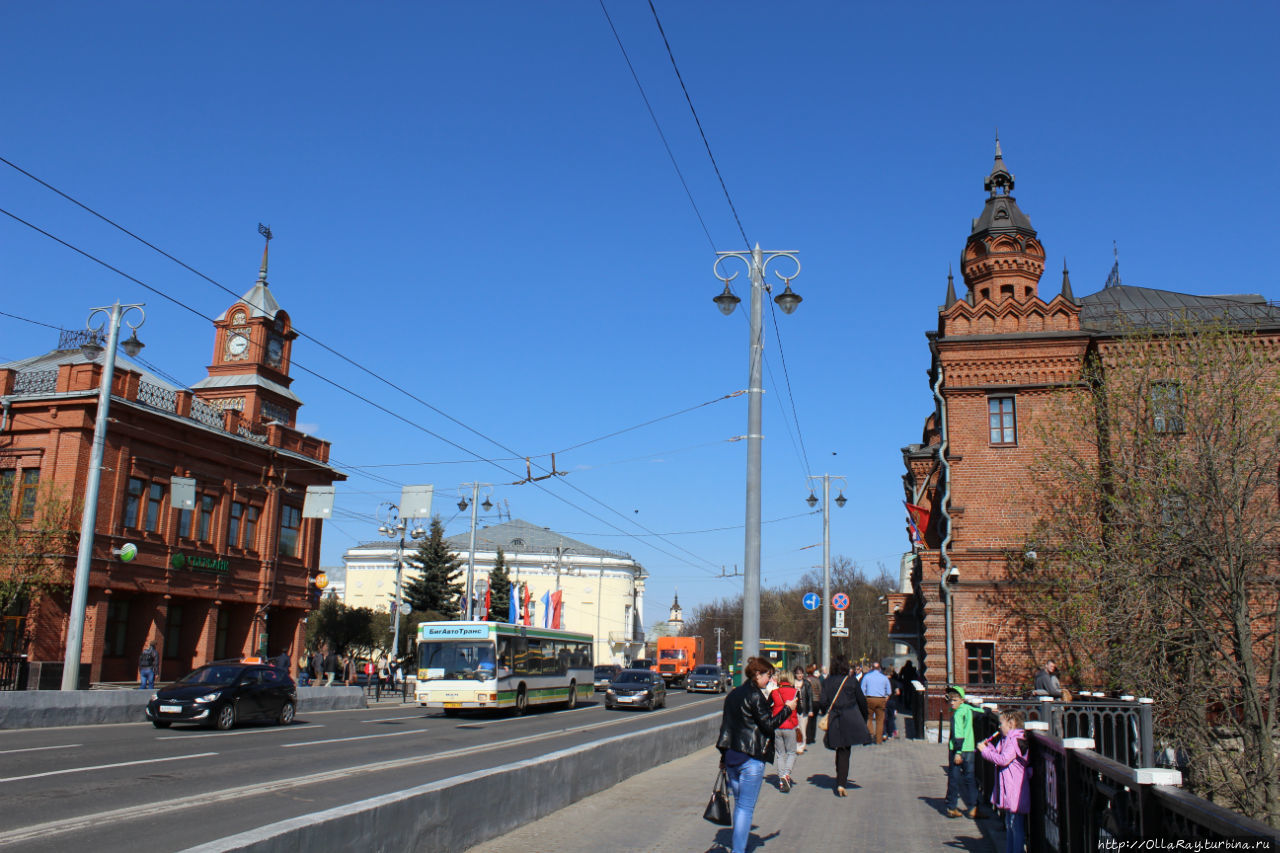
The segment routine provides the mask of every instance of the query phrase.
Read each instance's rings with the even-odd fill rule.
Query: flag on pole
[[[523,615],[523,624],[530,627],[532,624],[530,608],[531,596],[526,582],[522,587]]]
[[[923,545],[923,530],[927,529],[930,517],[929,511],[919,506],[903,501],[904,505],[907,511],[907,519],[913,543]]]
[[[491,607],[491,588],[486,583],[484,599],[484,619],[488,621]]]
[[[552,622],[551,627],[554,629],[562,629],[562,598],[563,594],[562,591],[557,591],[551,595],[552,611]]]
[[[551,592],[547,591],[542,597],[541,601],[543,610],[542,613],[542,628],[551,628]]]
[[[508,622],[513,625],[517,624],[519,620],[519,605],[520,601],[519,592],[519,585],[512,583],[510,586],[508,616]]]

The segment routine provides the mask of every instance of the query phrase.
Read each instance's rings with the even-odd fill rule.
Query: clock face
[[[240,333],[234,333],[229,336],[227,343],[227,351],[231,356],[238,357],[243,356],[247,350],[249,345],[249,339]]]
[[[267,354],[269,363],[276,366],[280,364],[282,357],[282,340],[273,337],[269,342]]]

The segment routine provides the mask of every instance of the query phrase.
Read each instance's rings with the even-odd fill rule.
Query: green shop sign
[[[229,560],[221,558],[198,555],[187,556],[180,553],[175,553],[170,560],[171,567],[176,570],[190,569],[196,571],[204,571],[224,574],[229,573],[230,567]]]

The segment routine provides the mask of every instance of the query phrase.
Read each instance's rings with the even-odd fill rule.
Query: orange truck
[[[659,637],[657,641],[656,662],[651,670],[660,674],[668,686],[684,683],[687,675],[698,665],[705,662],[702,637]]]

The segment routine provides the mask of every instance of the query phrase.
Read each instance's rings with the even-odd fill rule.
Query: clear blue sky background
[[[341,487],[338,517],[324,527],[324,563],[336,565],[344,548],[375,537],[375,508],[407,483],[432,483],[450,535],[467,527],[455,508],[458,483],[481,480],[512,515],[636,557],[651,573],[645,622],[661,620],[677,587],[685,608],[740,591],[740,580],[714,577],[743,561],[744,462],[746,399],[740,396],[556,456],[565,479],[515,487],[524,463],[475,460],[550,453],[721,397],[747,385],[746,316],[717,313],[711,251],[745,248],[646,2],[605,0],[698,211],[687,197],[598,1],[551,3],[7,3],[0,43],[4,100],[0,154],[237,292],[253,285],[261,252],[258,221],[273,226],[270,285],[298,327],[447,413],[474,433],[303,340],[293,348],[301,425],[332,442],[337,463],[369,467]],[[900,447],[917,440],[930,409],[925,338],[981,201],[997,126],[1019,199],[1050,255],[1041,293],[1056,294],[1065,255],[1078,296],[1101,288],[1118,241],[1123,282],[1200,294],[1259,292],[1276,299],[1278,7],[1269,3],[1090,3],[1017,6],[656,1],[656,8],[749,242],[801,252],[800,311],[767,326],[763,581],[790,584],[819,562],[820,518],[806,511],[807,473],[846,475],[848,506],[832,513],[832,549],[868,570],[895,569],[904,547]],[[189,385],[205,375],[214,337],[209,323],[3,215],[0,219],[1,310],[53,325],[80,328],[90,308],[117,300],[147,303],[144,357]],[[0,163],[0,206],[212,317],[232,298]],[[52,331],[0,315],[0,360],[52,349]],[[298,364],[372,399],[403,421],[306,374]]]

